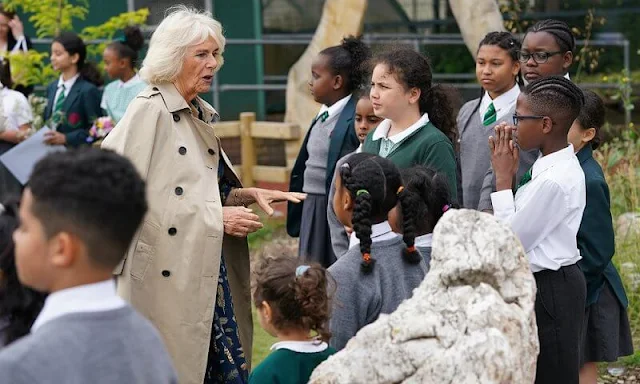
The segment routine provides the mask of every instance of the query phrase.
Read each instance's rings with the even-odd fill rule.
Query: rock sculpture
[[[431,269],[424,281],[415,291],[412,298],[402,303],[394,313],[382,316],[375,322],[362,329],[347,345],[344,349],[328,359],[314,371],[309,383],[438,383],[474,384],[481,383],[534,383],[539,348],[534,309],[536,286],[521,244],[510,228],[487,214],[469,210],[449,210],[435,228]]]

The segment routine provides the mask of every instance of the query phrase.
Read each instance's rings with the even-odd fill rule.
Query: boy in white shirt
[[[168,354],[158,333],[149,322],[117,296],[112,271],[121,260],[147,210],[144,182],[129,160],[114,153],[93,148],[50,154],[36,164],[20,206],[20,225],[14,233],[16,265],[20,282],[37,290],[50,293],[42,310],[32,326],[31,333],[0,352],[0,370],[3,383],[21,384],[42,383],[123,383],[176,384],[177,379]]]
[[[491,195],[495,216],[511,224],[512,229],[519,237],[529,260],[538,287],[535,308],[540,344],[536,378],[536,383],[559,383],[566,384],[579,382],[580,352],[586,285],[583,274],[576,263],[581,259],[576,239],[586,202],[585,177],[571,144],[567,144],[566,135],[584,104],[584,96],[581,90],[569,80],[559,76],[553,76],[531,82],[518,97],[513,126],[500,125],[496,127],[496,136],[489,139],[497,191]],[[540,149],[541,155],[516,187],[514,177],[518,168],[519,150]],[[517,191],[514,197],[513,186]]]

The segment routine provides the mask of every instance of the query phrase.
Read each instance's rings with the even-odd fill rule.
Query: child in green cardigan
[[[598,378],[597,362],[615,362],[619,357],[633,354],[633,347],[629,322],[626,309],[628,302],[621,279],[612,261],[615,251],[615,241],[610,206],[609,190],[601,167],[593,157],[593,150],[599,146],[599,130],[605,120],[605,108],[599,96],[590,91],[584,91],[585,105],[569,130],[568,139],[573,146],[585,176],[586,188],[586,205],[577,236],[577,244],[582,258],[578,263],[585,276],[587,284],[587,293],[584,338],[581,351],[584,364],[580,372],[580,383],[595,384]]]
[[[458,184],[457,167],[454,146],[457,140],[457,126],[454,111],[455,98],[450,90],[441,86],[432,84],[432,72],[427,58],[411,49],[395,49],[381,54],[374,59],[370,95],[375,114],[385,119],[365,140],[363,151],[387,158],[400,168],[408,168],[418,164],[431,167],[447,176],[453,199],[457,201],[457,188]]]
[[[314,369],[336,351],[327,344],[331,335],[329,329],[330,301],[328,295],[329,281],[330,277],[324,268],[317,264],[307,265],[299,265],[296,258],[286,257],[277,258],[269,257],[260,262],[255,271],[253,299],[258,312],[261,326],[271,335],[278,338],[278,342],[271,347],[272,353],[251,372],[249,384],[270,383],[290,384],[307,383]],[[312,331],[316,333],[316,337],[311,336]]]

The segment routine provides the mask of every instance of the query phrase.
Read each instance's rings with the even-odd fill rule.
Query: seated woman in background
[[[11,70],[9,60],[5,58],[0,60],[0,155],[6,152],[25,139],[28,135],[33,119],[32,112],[27,99],[22,93],[11,89],[13,83],[11,77]],[[2,163],[0,163],[0,199],[5,199],[9,197],[14,197],[19,198],[22,190],[22,186],[18,180],[10,173]]]
[[[33,47],[30,40],[24,33],[24,27],[18,16],[13,12],[7,11],[0,3],[0,57],[7,57],[8,54],[19,52],[25,52]],[[33,86],[26,87],[18,84],[14,89],[27,96],[33,91]]]

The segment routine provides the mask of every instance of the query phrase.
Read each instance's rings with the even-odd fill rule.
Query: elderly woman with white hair
[[[270,215],[273,211],[269,204],[279,201],[299,202],[306,195],[242,187],[215,134],[216,111],[197,94],[209,91],[215,73],[221,66],[225,41],[220,23],[209,15],[180,6],[171,10],[152,35],[147,55],[139,74],[150,85],[132,101],[123,117],[101,146],[128,156],[146,180],[149,210],[120,267],[116,269],[118,293],[149,319],[160,331],[176,366],[181,384],[246,383],[252,343],[249,258],[246,235],[262,227],[258,217],[245,206],[256,203]]]

